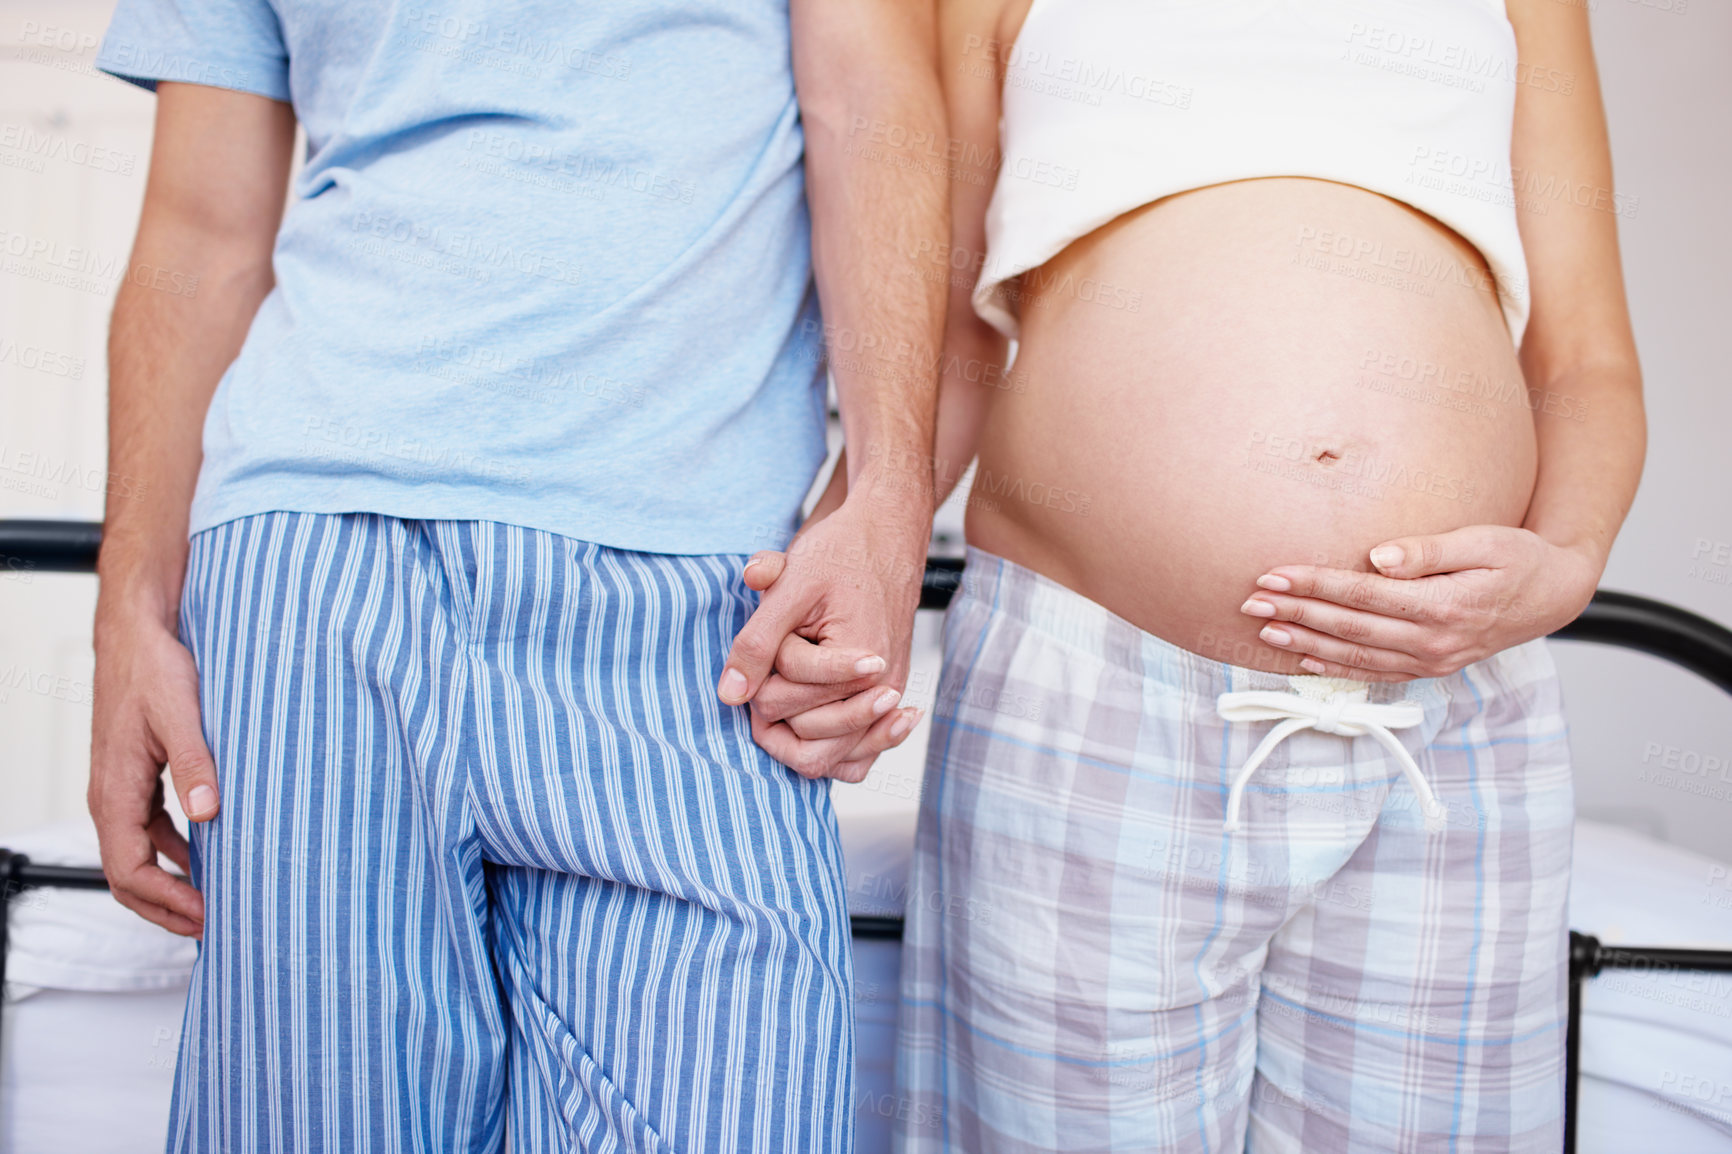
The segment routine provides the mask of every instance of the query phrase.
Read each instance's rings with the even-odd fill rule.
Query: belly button
[[[1317,453],[1315,460],[1320,463],[1328,464],[1340,459],[1340,454],[1328,449],[1324,449]]]

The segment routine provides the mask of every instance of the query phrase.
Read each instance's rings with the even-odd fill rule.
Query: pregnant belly
[[[1260,623],[1238,612],[1260,574],[1279,564],[1321,564],[1368,571],[1367,551],[1390,537],[1523,520],[1536,475],[1533,415],[1491,278],[1476,250],[1436,221],[1388,199],[1349,186],[1286,177],[1215,186],[1159,201],[1089,235],[1025,278],[1019,291],[1023,340],[1007,387],[994,393],[966,517],[970,542],[1052,577],[1173,644],[1239,665],[1295,673],[1296,658],[1260,641]]]

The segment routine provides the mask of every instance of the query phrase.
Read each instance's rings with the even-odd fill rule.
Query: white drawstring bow
[[[1217,714],[1229,722],[1279,721],[1255,749],[1233,779],[1227,800],[1224,828],[1229,833],[1239,830],[1243,794],[1250,779],[1274,749],[1289,736],[1305,728],[1348,737],[1372,736],[1394,756],[1419,799],[1428,832],[1444,829],[1448,809],[1440,802],[1411,755],[1391,731],[1416,726],[1423,722],[1423,708],[1412,700],[1384,703],[1369,703],[1366,683],[1327,678],[1297,676],[1289,678],[1296,692],[1265,690],[1222,693],[1217,700]]]

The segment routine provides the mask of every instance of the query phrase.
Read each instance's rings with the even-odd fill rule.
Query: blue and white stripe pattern
[[[687,1151],[844,1153],[853,1147],[851,965],[839,842],[826,783],[800,779],[755,747],[744,711],[723,706],[712,692],[730,642],[754,606],[738,557],[635,554],[492,522],[411,522],[385,516],[270,513],[227,522],[193,539],[182,628],[200,670],[205,729],[218,767],[224,809],[194,836],[194,874],[208,917],[188,1003],[168,1146],[171,1152]]]

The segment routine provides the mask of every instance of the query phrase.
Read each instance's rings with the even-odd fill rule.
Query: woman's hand
[[[883,649],[903,655],[895,665],[863,646],[847,644],[827,627],[846,624],[840,620],[787,632],[767,661],[766,675],[750,698],[753,737],[764,750],[805,777],[829,776],[847,782],[862,781],[877,755],[901,744],[919,721],[920,708],[898,707],[907,674],[908,637],[904,635]],[[753,555],[744,572],[745,585],[765,595],[784,578],[796,581],[811,575],[798,570],[814,568],[810,552],[802,558],[798,539],[788,552],[765,550]],[[817,571],[837,568],[820,561]],[[848,584],[862,585],[858,572]],[[906,614],[911,624],[913,605]]]
[[[1300,665],[1313,674],[1379,681],[1445,676],[1504,649],[1550,633],[1577,617],[1593,596],[1604,561],[1588,551],[1556,546],[1524,528],[1472,526],[1442,534],[1395,539],[1369,552],[1377,573],[1312,566],[1279,566],[1257,579],[1258,590],[1241,608],[1247,615],[1271,621],[1262,639],[1278,649],[1304,655]]]

